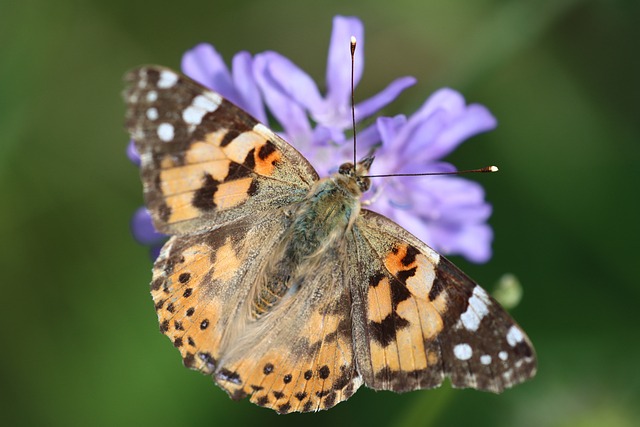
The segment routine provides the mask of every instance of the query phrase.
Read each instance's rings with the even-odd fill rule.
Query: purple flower
[[[135,240],[142,245],[149,247],[150,256],[154,261],[159,254],[162,247],[168,236],[157,232],[152,221],[151,215],[145,207],[139,207],[133,215],[130,221],[130,226],[132,234]],[[140,167],[141,162],[139,153],[134,144],[133,140],[129,140],[126,150],[127,157],[135,166]]]
[[[407,177],[373,178],[370,208],[392,219],[437,250],[445,254],[462,255],[473,262],[486,262],[491,256],[492,230],[486,222],[491,213],[491,207],[484,199],[484,191],[479,184],[460,177],[438,176],[434,177]],[[376,152],[376,158],[370,171],[371,175],[454,171],[455,167],[439,160],[452,151],[466,139],[476,134],[492,129],[496,126],[496,120],[486,108],[477,104],[466,105],[464,98],[456,90],[442,89],[433,94],[416,113],[408,119],[403,116],[377,119],[377,127],[383,145]]]
[[[130,140],[127,146],[126,150],[126,154],[130,161],[135,165],[139,167],[140,167],[141,162],[140,157],[140,155],[137,150],[133,141],[134,140]]]
[[[147,209],[143,207],[139,207],[131,218],[131,229],[134,239],[141,244],[150,247],[150,253],[153,260],[159,255],[160,250],[167,238],[167,236],[161,233],[157,232],[152,222],[151,216]]]
[[[255,75],[268,107],[283,128],[285,138],[307,157],[322,176],[326,175],[343,161],[349,158],[335,159],[340,152],[335,148],[345,141],[344,130],[352,130],[351,103],[351,70],[350,37],[355,36],[358,43],[355,54],[354,85],[358,84],[362,75],[364,66],[364,32],[362,22],[354,17],[336,16],[333,21],[333,28],[330,43],[326,74],[326,94],[324,98],[312,78],[289,60],[278,53],[269,51],[255,56]],[[356,119],[360,121],[374,114],[391,102],[405,89],[415,83],[414,77],[403,77],[394,81],[378,94],[356,105]]]

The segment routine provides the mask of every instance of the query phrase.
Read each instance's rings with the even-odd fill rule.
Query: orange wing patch
[[[434,303],[428,303],[429,290],[435,279],[435,266],[426,256],[410,245],[395,245],[384,259],[384,266],[389,275],[383,274],[371,281],[367,296],[369,308],[367,314],[374,339],[370,342],[372,367],[375,372],[396,371],[417,371],[426,369],[429,365],[437,362],[437,357],[433,354],[429,363],[425,341],[433,339],[443,328],[443,321],[439,310],[447,309],[444,294]]]
[[[181,353],[186,366],[210,374],[214,373],[223,349],[225,334],[243,293],[242,285],[238,285],[247,254],[246,240],[252,231],[246,224],[242,223],[238,225],[224,228],[215,233],[202,236],[174,237],[168,241],[154,265],[151,290],[158,316],[161,332],[168,336]],[[253,220],[259,230],[265,226],[258,219]],[[238,228],[243,229],[245,233],[239,233]]]
[[[159,184],[168,214],[166,220],[169,224],[196,219],[204,212],[213,210],[224,211],[241,205],[257,192],[259,175],[269,177],[275,173],[275,169],[282,156],[273,143],[257,133],[250,130],[236,135],[218,130],[205,135],[203,139],[191,143],[180,160],[176,160],[175,155],[167,153],[160,161]]]
[[[244,202],[249,198],[251,191],[251,187],[254,182],[254,178],[243,178],[236,180],[222,183],[218,186],[217,190],[213,195],[213,202],[219,210],[225,210],[239,205]]]
[[[216,380],[233,398],[238,399],[250,395],[253,403],[273,409],[281,413],[298,412],[307,412],[330,408],[341,401],[348,399],[362,383],[354,364],[354,359],[349,309],[348,297],[343,301],[335,302],[337,310],[331,313],[317,311],[306,318],[298,331],[288,338],[281,335],[290,332],[290,328],[286,328],[271,335],[267,332],[262,340],[251,341],[256,345],[249,351],[228,361],[223,359],[222,364],[216,375]],[[265,319],[259,319],[257,324]]]
[[[177,253],[170,253],[171,241],[157,260],[154,270],[152,286],[152,295],[158,315],[161,332],[168,336],[181,353],[185,366],[210,374],[215,368],[219,345],[222,337],[220,331],[213,327],[219,322],[223,308],[220,300],[207,298],[203,291],[206,290],[205,280],[211,269],[211,249],[208,245],[198,244],[188,247]]]
[[[370,254],[363,253],[363,257],[371,265],[367,269],[369,276],[365,286],[364,301],[367,310],[362,321],[368,340],[366,344],[357,343],[360,372],[363,376],[366,385],[375,389],[389,389],[397,391],[406,391],[425,387],[431,382],[441,381],[443,360],[441,351],[437,343],[437,338],[444,328],[443,314],[447,308],[447,293],[430,293],[436,284],[437,254],[422,251],[410,244],[387,238],[379,229],[369,228],[364,225],[364,237]],[[359,265],[363,264],[364,260],[359,260]]]

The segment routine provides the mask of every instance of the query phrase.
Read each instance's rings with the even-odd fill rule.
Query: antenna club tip
[[[351,36],[350,39],[350,43],[351,45],[355,45],[356,44],[356,40],[355,36]]]
[[[489,169],[490,172],[498,172],[499,170],[499,168],[497,166],[493,165],[494,166],[490,166]]]

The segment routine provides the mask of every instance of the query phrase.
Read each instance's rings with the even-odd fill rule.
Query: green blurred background
[[[119,0],[69,1],[0,1],[0,229],[3,335],[0,365],[3,394],[0,408],[4,425],[68,426],[119,425],[315,425],[459,426],[636,426],[640,415],[639,262],[640,94],[640,3],[636,0],[511,0],[239,1],[225,0],[162,2]],[[460,169],[499,164],[501,174],[477,176],[494,207],[495,253],[489,264],[475,265],[452,258],[488,289],[507,271],[521,280],[525,298],[512,312],[536,344],[540,368],[536,379],[497,396],[470,390],[437,389],[400,395],[363,389],[327,413],[281,416],[245,401],[233,402],[206,377],[183,368],[177,350],[160,334],[148,289],[151,265],[146,249],[131,241],[128,218],[142,201],[137,169],[123,155],[128,138],[123,129],[122,74],[142,63],[158,63],[178,68],[182,53],[200,41],[211,42],[228,58],[241,49],[257,53],[271,48],[285,54],[322,83],[332,15],[357,15],[365,21],[367,67],[356,97],[364,100],[398,75],[414,75],[420,80],[385,112],[391,114],[412,112],[434,89],[447,85],[463,92],[469,101],[485,103],[499,119],[499,128],[462,146],[451,159]]]

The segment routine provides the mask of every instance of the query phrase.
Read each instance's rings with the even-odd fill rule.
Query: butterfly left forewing
[[[351,286],[355,304],[361,308],[354,313],[355,346],[359,369],[368,387],[402,392],[422,388],[431,388],[440,385],[445,377],[450,377],[453,387],[469,387],[498,393],[535,375],[536,363],[534,350],[527,336],[503,308],[480,287],[446,259],[387,218],[369,211],[363,211],[354,229],[359,279]]]
[[[187,77],[167,68],[156,66],[147,66],[130,71],[125,78],[128,84],[124,95],[127,103],[127,126],[141,158],[141,176],[143,181],[145,201],[157,229],[166,234],[187,234],[215,228],[253,212],[279,208],[302,199],[318,176],[306,159],[275,133],[217,93],[204,87]]]

